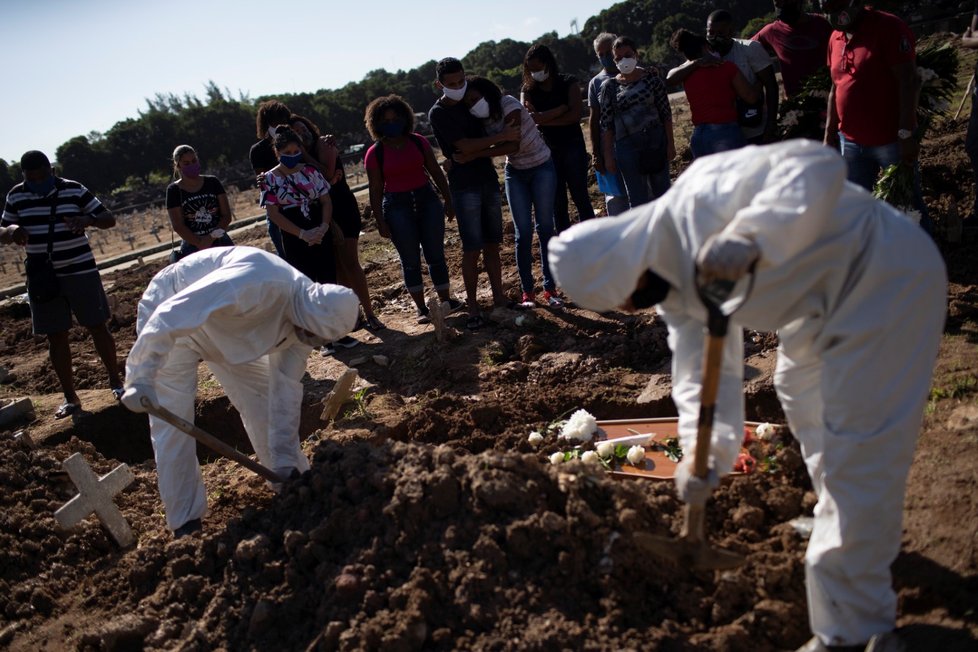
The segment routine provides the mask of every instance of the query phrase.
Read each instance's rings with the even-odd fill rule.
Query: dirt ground
[[[601,419],[671,416],[665,327],[653,313],[600,315],[576,308],[495,313],[492,325],[475,333],[464,332],[464,316],[449,319],[463,334],[449,344],[436,343],[431,326],[417,326],[393,249],[369,224],[361,248],[378,315],[389,327],[374,334],[356,332],[363,344],[332,357],[310,357],[302,431],[314,468],[276,496],[252,473],[200,451],[210,507],[202,534],[174,542],[164,526],[146,420],[113,403],[95,351],[81,330],[72,333],[75,370],[86,412],[72,423],[52,420],[60,397],[44,344],[32,338],[28,308],[16,303],[1,308],[0,365],[9,372],[0,397],[32,396],[37,417],[0,431],[0,646],[15,650],[422,650],[782,650],[795,648],[809,638],[803,576],[804,541],[789,521],[811,513],[814,498],[795,443],[787,436],[766,471],[725,481],[708,507],[708,530],[715,544],[746,554],[747,564],[734,572],[696,573],[664,564],[644,550],[636,533],[678,534],[682,508],[669,482],[616,480],[579,461],[551,467],[546,456],[559,448],[552,437],[535,450],[526,435],[581,407]],[[948,322],[908,488],[902,551],[894,566],[900,626],[912,649],[973,650],[978,646],[978,403],[978,256],[969,237],[965,243],[942,242],[951,280]],[[76,492],[60,463],[80,451],[100,475],[125,461],[137,480],[115,499],[139,540],[120,552],[92,516],[70,531],[58,528],[52,513]],[[929,204],[941,229],[970,211],[973,193],[962,122],[936,127],[925,145],[923,164]],[[747,416],[775,422],[782,417],[770,383],[776,338],[756,333],[747,338]],[[160,262],[104,275],[115,306],[111,327],[122,355],[133,345],[136,302]],[[237,415],[202,364],[196,422],[207,430],[250,453]],[[321,402],[346,367],[359,369],[358,395],[332,424],[320,421]],[[514,298],[517,287],[510,226],[504,251],[505,279]],[[457,234],[448,229],[453,291],[461,293]],[[264,233],[257,227],[238,242],[264,246]],[[650,403],[635,401],[651,380],[659,383]]]

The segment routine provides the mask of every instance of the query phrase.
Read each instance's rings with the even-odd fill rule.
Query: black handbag
[[[27,280],[27,289],[29,298],[32,302],[43,303],[53,300],[61,294],[59,281],[55,271],[52,259],[54,226],[56,218],[58,192],[56,191],[53,199],[49,227],[47,249],[47,253],[43,255],[28,256],[25,262],[25,268]]]
[[[763,104],[759,102],[751,104],[737,98],[736,105],[738,121],[738,125],[742,127],[749,128],[760,127],[763,123]]]

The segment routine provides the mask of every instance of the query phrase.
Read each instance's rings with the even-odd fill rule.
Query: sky
[[[315,0],[286,3],[250,0],[0,0],[0,42],[13,66],[9,68],[0,109],[0,157],[11,163],[29,149],[40,149],[54,159],[56,148],[74,136],[109,130],[117,121],[136,116],[156,93],[204,96],[204,85],[212,79],[220,88],[252,97],[341,87],[375,69],[404,70],[447,56],[461,57],[483,41],[507,39],[530,41],[547,32],[570,33],[573,18],[582,28],[587,19],[613,4],[615,0],[454,0],[374,0],[370,2]]]

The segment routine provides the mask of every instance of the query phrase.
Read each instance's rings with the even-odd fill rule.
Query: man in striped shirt
[[[115,225],[115,218],[86,187],[77,182],[55,176],[47,156],[39,151],[29,151],[20,159],[24,182],[13,187],[7,195],[0,224],[0,243],[25,245],[27,258],[45,260],[50,257],[58,282],[58,295],[48,301],[29,297],[34,334],[47,335],[51,361],[63,390],[65,400],[54,415],[60,420],[81,410],[81,404],[74,386],[69,335],[73,313],[79,324],[90,332],[96,349],[108,372],[110,387],[118,400],[123,391],[119,373],[114,340],[106,325],[110,315],[107,300],[85,232],[87,227],[109,228]]]

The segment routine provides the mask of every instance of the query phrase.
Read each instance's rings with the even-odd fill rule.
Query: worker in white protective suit
[[[140,401],[146,397],[153,406],[163,406],[187,421],[193,421],[198,362],[204,360],[237,409],[260,462],[284,477],[309,469],[309,463],[299,446],[298,432],[303,388],[301,381],[311,349],[349,333],[357,319],[359,301],[351,290],[339,286],[315,283],[278,257],[256,248],[241,247],[208,249],[189,256],[157,273],[146,289],[138,306],[137,338],[126,363],[126,391],[121,401],[133,411],[146,412]],[[157,466],[159,487],[168,525],[178,537],[200,529],[200,521],[206,510],[205,490],[196,456],[196,441],[163,420],[150,416],[151,437]]]
[[[559,284],[579,305],[599,311],[654,305],[669,327],[674,394],[685,461],[677,471],[676,484],[682,500],[704,504],[719,476],[731,471],[743,433],[743,327],[778,332],[780,344],[774,383],[790,426],[799,441],[818,498],[813,531],[806,555],[806,576],[812,640],[801,650],[902,649],[895,633],[896,597],[891,585],[890,566],[900,548],[903,496],[945,317],[947,272],[931,239],[908,218],[846,180],[846,166],[840,155],[814,142],[798,140],[762,147],[751,147],[697,159],[663,198],[619,217],[587,221],[551,240],[548,257]],[[706,314],[695,283],[738,281],[732,296],[743,295],[751,281],[747,276],[755,264],[752,293],[733,316],[726,340],[710,459],[710,479],[704,482],[691,474],[700,392]]]

